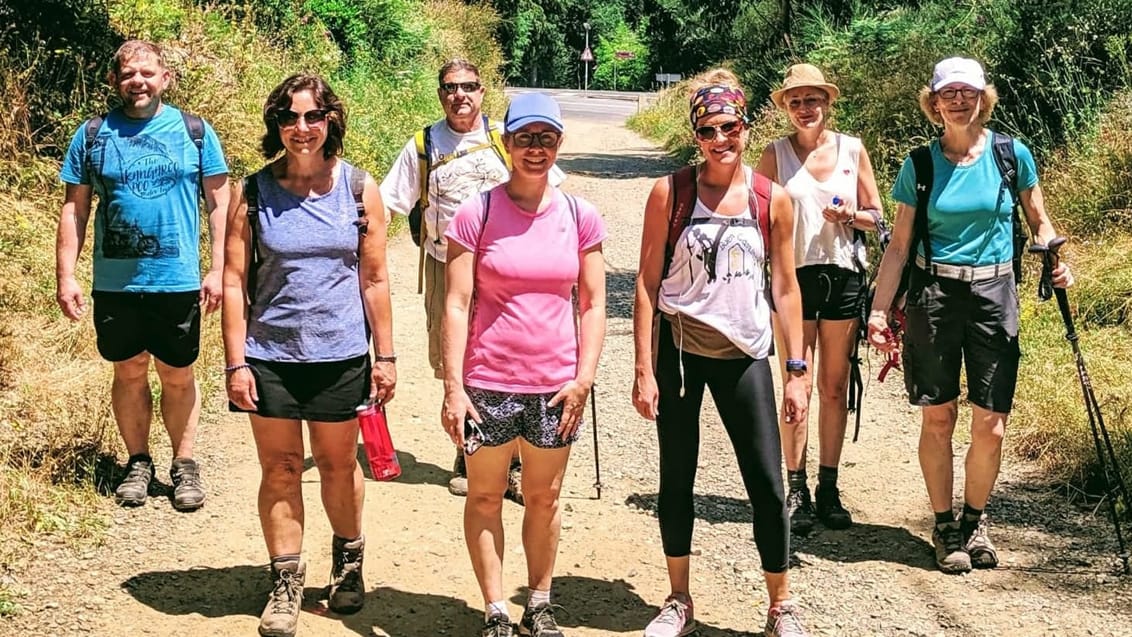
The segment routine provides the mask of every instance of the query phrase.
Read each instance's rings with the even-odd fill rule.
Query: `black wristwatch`
[[[374,359],[377,362],[383,362],[396,363],[397,357],[395,353],[393,354],[385,355],[379,354],[375,354]]]
[[[808,369],[806,361],[798,359],[787,359],[785,363],[786,370],[788,373],[799,372],[805,373]]]

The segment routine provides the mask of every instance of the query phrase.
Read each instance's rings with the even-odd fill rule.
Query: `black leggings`
[[[754,536],[765,572],[782,573],[788,569],[789,534],[781,468],[782,457],[771,369],[767,359],[754,360],[748,357],[731,360],[712,359],[683,352],[685,396],[680,396],[681,378],[678,352],[672,341],[671,328],[667,320],[661,320],[658,342],[657,379],[659,394],[657,425],[660,456],[660,481],[658,501],[658,515],[665,554],[670,557],[689,556],[694,519],[693,492],[699,446],[699,418],[705,385],[709,388],[734,449],[747,493],[753,509]]]

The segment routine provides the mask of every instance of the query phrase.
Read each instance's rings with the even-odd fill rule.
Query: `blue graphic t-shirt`
[[[979,266],[1010,262],[1013,256],[1012,227],[1013,193],[1007,187],[999,203],[1002,176],[996,164],[988,129],[986,149],[973,164],[959,166],[945,159],[937,138],[930,145],[933,168],[933,180],[928,209],[928,228],[932,249],[932,260],[938,263]],[[1031,152],[1023,143],[1015,139],[1014,145],[1018,175],[1017,181],[1020,192],[1033,188],[1039,182],[1036,165]],[[915,171],[910,156],[904,162],[893,185],[892,195],[895,200],[915,208],[916,203],[916,186]],[[917,254],[924,254],[921,246]]]
[[[179,110],[166,104],[149,120],[129,119],[119,108],[108,113],[87,155],[85,124],[73,135],[60,175],[63,183],[91,185],[98,202],[94,215],[93,290],[105,291],[148,292],[186,292],[200,288],[199,240],[200,236],[199,194],[201,177],[228,173],[218,137],[206,122],[202,151],[195,146]]]

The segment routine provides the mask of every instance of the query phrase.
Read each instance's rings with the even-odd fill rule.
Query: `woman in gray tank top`
[[[322,482],[323,504],[333,532],[329,606],[335,613],[355,613],[364,604],[362,510],[364,494],[361,469],[355,459],[358,428],[355,407],[368,401],[386,402],[392,398],[397,380],[392,342],[391,307],[385,252],[386,224],[378,187],[370,176],[340,158],[347,117],[341,102],[321,77],[295,74],[273,90],[264,107],[263,156],[272,162],[246,179],[242,190],[236,188],[228,216],[224,275],[223,330],[226,358],[227,391],[232,411],[248,411],[262,471],[259,493],[259,513],[271,562],[274,586],[260,621],[260,635],[295,635],[306,570],[301,558],[303,535],[302,471],[305,454],[301,421],[308,423],[312,454]],[[369,335],[375,340],[375,364],[370,364]]]

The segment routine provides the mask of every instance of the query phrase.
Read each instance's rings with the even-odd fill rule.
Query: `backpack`
[[[243,193],[248,206],[246,211],[251,237],[251,257],[246,275],[246,288],[250,306],[255,300],[256,282],[256,273],[261,262],[258,250],[258,214],[259,210],[258,199],[258,181],[256,177],[259,173],[269,170],[269,166],[265,166],[256,172],[243,178]],[[351,171],[348,176],[350,188],[354,199],[358,220],[354,223],[358,227],[359,241],[368,233],[368,224],[365,218],[366,213],[363,198],[364,187],[368,173],[361,168],[351,167]]]
[[[198,150],[198,174],[199,190],[202,198],[204,194],[203,173],[203,142],[205,131],[203,119],[194,114],[181,110],[182,119],[190,138]],[[102,114],[89,119],[84,123],[86,160],[88,164],[88,172],[93,173],[90,163],[92,150],[98,134],[107,114]]]

